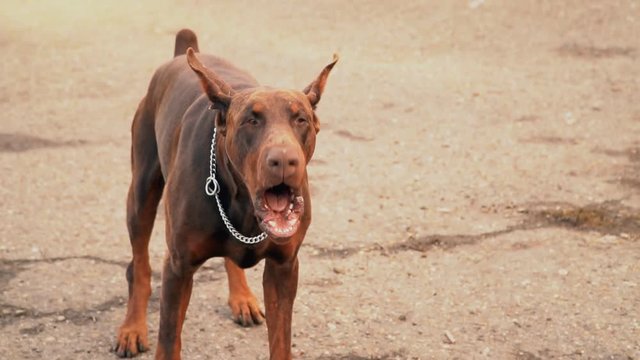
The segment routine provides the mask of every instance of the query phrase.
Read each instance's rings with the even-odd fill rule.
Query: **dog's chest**
[[[252,267],[258,263],[265,256],[260,256],[260,255],[256,248],[252,247],[237,246],[233,246],[233,248],[228,252],[227,257],[231,259],[236,264],[243,269],[246,268]]]

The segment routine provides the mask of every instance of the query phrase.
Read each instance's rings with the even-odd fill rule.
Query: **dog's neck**
[[[217,169],[218,177],[224,190],[222,191],[228,191],[229,198],[237,200],[235,203],[245,204],[252,207],[252,202],[251,197],[247,188],[243,181],[242,177],[234,167],[227,155],[225,144],[225,138],[223,135],[219,134],[216,140],[216,147]]]

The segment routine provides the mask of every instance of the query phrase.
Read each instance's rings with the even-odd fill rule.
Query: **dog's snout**
[[[301,161],[299,152],[290,147],[282,146],[275,146],[268,150],[266,158],[266,163],[268,171],[272,177],[285,181],[289,178],[297,174]]]

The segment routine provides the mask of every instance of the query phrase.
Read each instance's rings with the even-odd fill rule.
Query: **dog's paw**
[[[248,327],[261,324],[264,322],[264,314],[260,308],[257,299],[252,295],[230,295],[228,303],[231,309],[233,320],[238,324],[245,327]]]
[[[127,326],[123,325],[120,329],[117,341],[113,349],[117,356],[121,358],[131,358],[137,356],[139,353],[146,352],[149,348],[147,336],[147,330],[146,326]]]

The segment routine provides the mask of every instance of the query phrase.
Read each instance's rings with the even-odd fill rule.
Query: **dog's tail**
[[[199,52],[197,37],[195,33],[191,30],[186,28],[179,31],[176,36],[175,42],[174,57],[185,54],[189,47],[193,48],[195,52]]]

